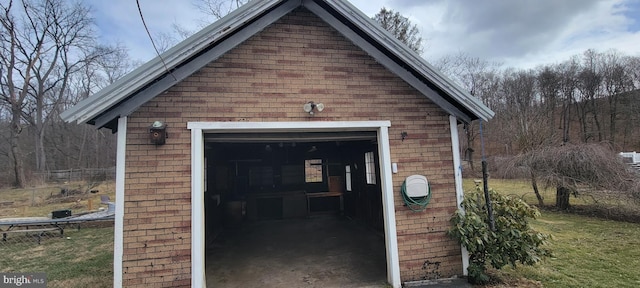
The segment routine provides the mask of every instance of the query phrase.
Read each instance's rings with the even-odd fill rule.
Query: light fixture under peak
[[[303,110],[311,115],[314,115],[314,110],[318,112],[322,112],[323,111],[325,107],[323,103],[317,103],[317,104],[312,101],[309,101],[303,105]]]

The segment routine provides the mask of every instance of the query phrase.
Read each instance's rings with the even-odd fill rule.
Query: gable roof
[[[99,128],[106,127],[115,130],[117,126],[117,119],[131,114],[146,102],[178,83],[290,12],[299,7],[304,7],[322,19],[388,69],[449,113],[466,123],[476,119],[489,120],[495,114],[479,100],[471,95],[438,71],[417,54],[351,4],[343,0],[254,0],[205,28],[96,93],[63,112],[60,117],[67,122],[84,122],[95,125]]]

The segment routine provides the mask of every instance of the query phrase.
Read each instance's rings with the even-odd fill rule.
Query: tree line
[[[24,187],[35,173],[58,169],[107,167],[114,164],[114,138],[108,131],[97,131],[92,126],[63,123],[58,115],[80,100],[94,93],[125,74],[133,66],[124,48],[99,42],[89,8],[83,4],[60,0],[12,1],[0,2],[0,161],[4,163],[0,183],[5,184],[9,183],[17,187]]]
[[[90,8],[81,2],[58,0],[11,0],[0,3],[0,159],[5,168],[0,174],[0,185],[23,187],[38,173],[60,169],[109,167],[115,165],[115,139],[110,131],[83,124],[65,123],[58,117],[61,112],[113,82],[139,64],[128,58],[126,47],[99,42]],[[483,125],[487,151],[491,155],[513,155],[551,145],[574,142],[607,142],[619,150],[640,150],[640,103],[638,93],[640,86],[640,57],[621,54],[614,50],[603,52],[588,50],[563,62],[526,70],[509,68],[464,54],[451,55],[435,61],[435,66],[496,112],[496,117]],[[373,19],[419,54],[422,50],[422,39],[417,28],[405,17],[390,9],[382,8]],[[216,19],[243,4],[247,0],[194,0],[194,4],[211,18]],[[471,166],[478,156],[479,122],[464,126],[463,148]],[[175,36],[156,37],[168,48],[175,41],[191,33],[176,25]]]
[[[556,208],[569,209],[569,196],[579,194],[580,189],[586,187],[615,192],[620,197],[640,198],[640,182],[635,174],[622,163],[616,152],[640,150],[640,57],[625,55],[615,50],[601,52],[589,49],[562,62],[543,65],[534,69],[522,69],[508,68],[463,54],[446,57],[437,62],[438,67],[471,93],[496,112],[495,118],[485,123],[476,121],[463,127],[462,147],[472,175],[479,173],[474,164],[480,156],[476,151],[480,148],[483,160],[489,155],[503,160],[493,162],[492,173],[503,176],[529,179],[540,206],[545,205],[537,183],[556,188]]]
[[[589,49],[562,62],[543,65],[533,69],[523,69],[507,68],[463,53],[441,59],[434,64],[442,71],[497,113],[495,118],[483,124],[487,153],[491,155],[514,155],[547,146],[557,146],[566,143],[600,143],[605,142],[618,151],[640,150],[640,57],[627,55],[615,50],[601,52]],[[479,146],[479,123],[465,126],[465,154],[470,162]]]
[[[49,171],[55,170],[110,167],[115,165],[115,137],[108,130],[97,130],[90,125],[63,122],[59,116],[61,112],[113,82],[140,64],[133,61],[128,56],[126,47],[100,42],[90,8],[86,3],[60,0],[9,0],[0,3],[0,161],[5,169],[0,172],[0,186],[24,187]],[[249,1],[245,0],[193,0],[192,4],[209,17],[203,23],[220,18]],[[173,33],[155,33],[153,41],[164,51],[194,32],[175,24]],[[380,21],[399,31],[410,26],[409,20],[396,13],[382,9]],[[397,35],[415,41],[416,29],[413,25],[413,29]],[[412,49],[421,49],[419,43]]]

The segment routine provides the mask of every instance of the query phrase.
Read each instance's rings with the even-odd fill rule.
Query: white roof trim
[[[320,121],[318,122],[187,122],[187,129],[191,130],[196,129],[203,130],[207,132],[211,132],[223,130],[227,132],[241,132],[245,133],[268,130],[272,132],[306,132],[311,131],[315,132],[324,131],[375,131],[381,127],[391,127],[391,121]]]
[[[488,121],[496,114],[486,106],[477,98],[465,91],[449,78],[445,76],[431,65],[427,61],[396,38],[388,31],[384,29],[372,19],[368,17],[349,2],[337,0],[328,0],[324,2],[329,4],[370,36],[379,42],[385,44],[384,46],[401,59],[405,63],[423,75],[435,85],[449,95],[458,101],[465,107],[471,111],[476,113],[479,118]]]
[[[165,67],[162,61],[163,58],[167,67],[171,70],[219,39],[229,34],[263,12],[278,4],[281,0],[259,0],[243,6],[184,40],[173,47],[134,70],[98,92],[83,100],[60,115],[63,120],[69,122],[75,121],[79,122],[85,122],[105,111],[122,100],[132,95],[136,91],[152,82],[166,73]]]

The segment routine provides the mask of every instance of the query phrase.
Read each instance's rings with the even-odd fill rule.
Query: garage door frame
[[[205,264],[205,238],[204,195],[204,135],[210,133],[262,133],[285,132],[354,132],[377,131],[377,136],[381,184],[384,222],[387,266],[387,281],[394,287],[400,287],[400,274],[394,203],[389,138],[388,129],[391,125],[390,121],[342,121],[338,122],[188,122],[187,127],[191,132],[191,166],[192,170],[191,185],[192,189],[191,246],[191,287],[206,287]]]

